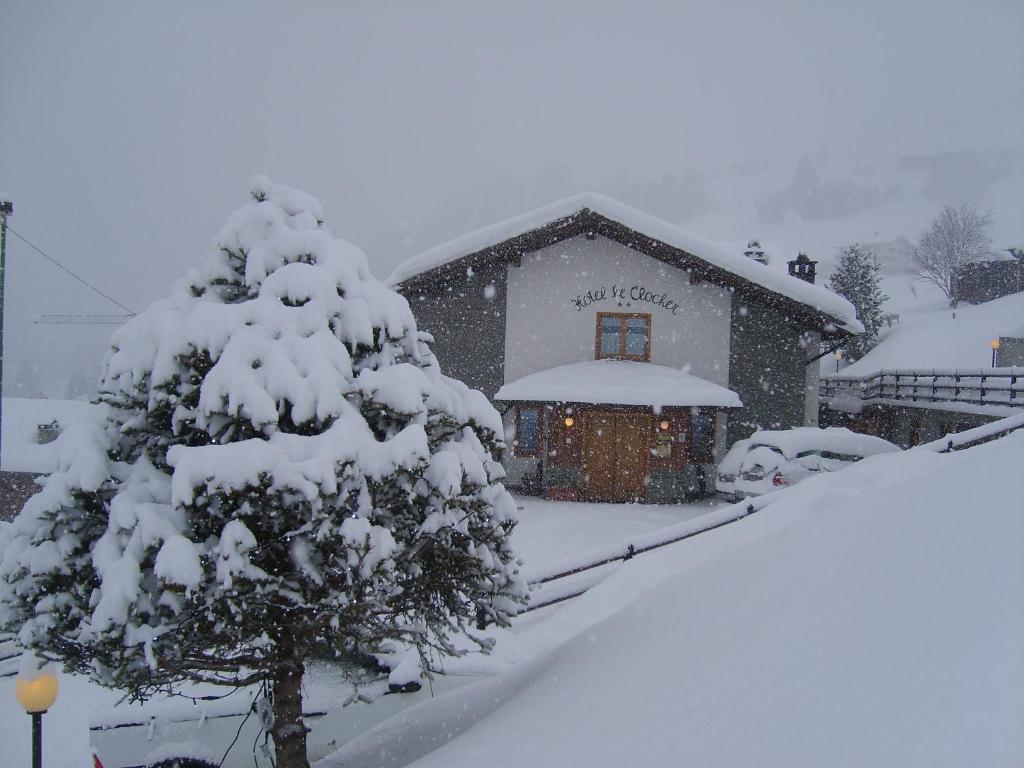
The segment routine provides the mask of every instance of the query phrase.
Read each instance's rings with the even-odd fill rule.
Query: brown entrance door
[[[594,500],[609,501],[631,501],[644,498],[646,489],[644,482],[647,473],[651,439],[651,415],[645,414],[594,411],[585,415],[582,472],[582,486],[587,497]]]

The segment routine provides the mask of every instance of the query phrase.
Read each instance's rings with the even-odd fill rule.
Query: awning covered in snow
[[[705,406],[731,408],[743,407],[738,394],[725,387],[700,378],[679,369],[649,363],[615,360],[595,360],[560,366],[531,374],[501,387],[495,395],[497,401],[569,402],[574,403],[673,407],[678,406]]]

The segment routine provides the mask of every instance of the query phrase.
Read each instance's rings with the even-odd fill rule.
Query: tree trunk
[[[286,641],[278,645],[279,652],[277,664],[273,679],[273,704],[274,724],[272,730],[276,755],[276,768],[309,768],[306,744],[307,729],[302,718],[302,694],[301,685],[304,668],[303,659],[296,656],[296,649],[293,643]]]

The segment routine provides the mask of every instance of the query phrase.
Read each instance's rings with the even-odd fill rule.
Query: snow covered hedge
[[[140,697],[174,680],[199,679],[232,684],[271,681],[277,710],[298,692],[303,661],[315,645],[341,653],[374,651],[385,641],[412,643],[424,651],[454,652],[449,639],[481,617],[503,625],[524,591],[508,541],[515,509],[494,456],[502,447],[501,420],[483,395],[442,374],[405,300],[371,275],[363,252],[329,234],[318,201],[259,176],[252,184],[252,202],[230,216],[208,261],[114,335],[99,383],[103,414],[63,437],[61,467],[0,536],[0,622],[40,653]],[[286,733],[276,729],[297,716],[280,709],[274,731],[280,759]]]

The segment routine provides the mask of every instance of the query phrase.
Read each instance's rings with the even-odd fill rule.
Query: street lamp
[[[995,368],[997,360],[997,352],[1000,347],[1000,338],[995,338],[990,341],[990,346],[992,350],[991,367]]]
[[[842,350],[838,349],[834,351],[834,358],[836,362],[836,372],[839,373],[840,363],[843,355]]]
[[[42,736],[42,716],[56,701],[58,690],[58,681],[52,664],[47,664],[41,669],[28,673],[20,672],[16,680],[16,697],[27,713],[32,717],[33,741],[32,752],[33,768],[41,768]]]

